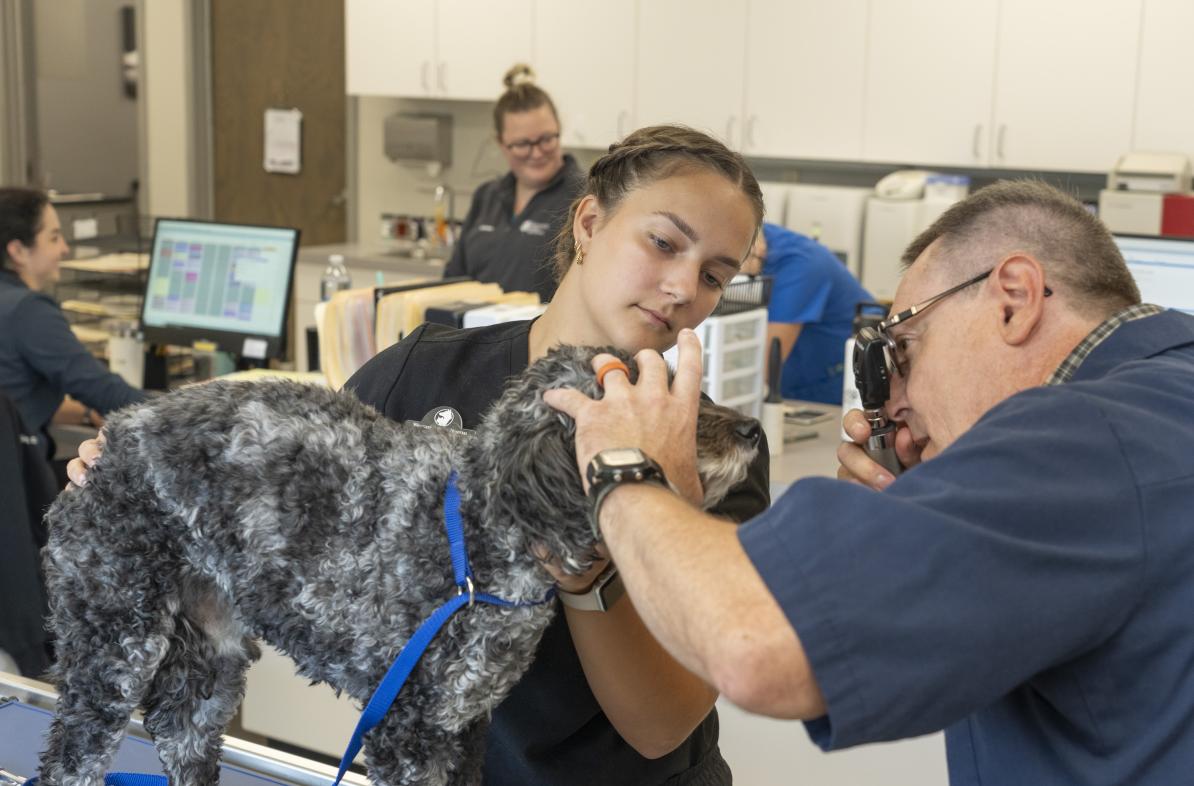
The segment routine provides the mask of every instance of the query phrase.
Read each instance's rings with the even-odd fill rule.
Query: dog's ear
[[[569,571],[581,572],[591,564],[594,540],[588,519],[589,501],[584,495],[575,455],[575,425],[571,418],[549,407],[542,399],[544,390],[571,387],[597,399],[600,395],[590,361],[599,352],[612,352],[628,363],[634,378],[638,372],[627,354],[610,348],[558,347],[531,366],[510,384],[502,398],[491,410],[478,436],[488,442],[484,452],[496,458],[495,475],[497,485],[490,494],[493,514],[514,523],[526,538],[526,547],[541,544]]]

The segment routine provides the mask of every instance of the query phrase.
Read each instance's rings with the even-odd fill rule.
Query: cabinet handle
[[[726,125],[725,141],[727,146],[733,148],[732,139],[732,135],[736,117],[732,115],[728,119]]]
[[[421,65],[420,74],[420,82],[424,93],[430,93],[429,74],[429,68],[430,64],[429,61],[424,60]]]
[[[744,147],[752,150],[755,146],[754,132],[757,116],[752,114],[748,118],[745,129],[745,134]]]
[[[624,109],[619,111],[617,121],[617,138],[619,142],[625,136],[624,124],[630,112]]]
[[[982,124],[976,124],[974,130],[972,144],[972,151],[973,157],[977,160],[981,159],[980,144]]]
[[[996,148],[997,156],[1001,161],[1005,158],[1004,148],[1004,143],[1006,132],[1006,124],[1001,124],[998,131]]]
[[[437,80],[439,91],[443,94],[447,95],[447,90],[445,77],[446,71],[446,63],[440,62],[437,66]]]

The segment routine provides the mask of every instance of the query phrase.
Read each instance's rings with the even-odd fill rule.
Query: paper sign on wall
[[[297,109],[266,109],[264,121],[264,168],[266,172],[292,174],[298,174],[301,170],[301,132],[302,112]]]

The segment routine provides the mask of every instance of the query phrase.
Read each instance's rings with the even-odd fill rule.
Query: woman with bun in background
[[[482,282],[499,284],[505,291],[536,291],[544,302],[550,301],[557,287],[552,270],[553,243],[584,178],[575,160],[560,149],[560,123],[555,106],[548,93],[534,83],[534,71],[524,63],[513,66],[504,77],[505,90],[494,107],[494,122],[497,142],[510,170],[506,175],[481,185],[475,193],[457,245],[443,275],[466,276]]]

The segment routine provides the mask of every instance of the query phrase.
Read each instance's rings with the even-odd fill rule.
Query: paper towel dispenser
[[[445,167],[451,164],[452,156],[451,142],[452,120],[451,115],[405,113],[401,112],[386,117],[384,124],[384,152],[389,159],[396,162],[438,163]]]

